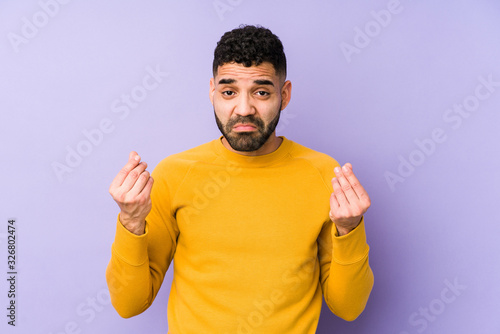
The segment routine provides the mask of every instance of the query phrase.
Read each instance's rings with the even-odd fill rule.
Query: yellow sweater
[[[153,207],[146,219],[146,233],[140,237],[127,231],[118,220],[116,234],[106,275],[113,305],[121,316],[130,317],[141,313],[151,305],[173,260],[173,279],[168,304],[169,334],[229,333],[315,333],[322,304],[322,294],[332,312],[347,320],[353,320],[363,311],[373,284],[373,275],[368,262],[368,251],[363,220],[351,233],[339,237],[329,217],[329,198],[332,191],[331,182],[337,162],[329,156],[309,149],[283,137],[283,142],[277,150],[267,155],[250,157],[231,152],[222,145],[220,138],[181,153],[170,156],[159,163],[152,174],[155,181],[151,195]]]

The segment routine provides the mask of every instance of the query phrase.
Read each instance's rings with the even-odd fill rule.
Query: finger
[[[127,163],[120,171],[113,180],[111,184],[111,188],[115,188],[121,186],[131,170],[132,170],[138,165],[140,160],[140,156],[134,151],[132,151],[129,155],[129,159]]]
[[[331,211],[330,209],[330,214],[336,212],[336,211],[340,206],[336,197],[333,193],[332,193],[330,197],[330,205]]]
[[[362,201],[369,201],[369,197],[368,194],[355,175],[352,169],[352,165],[350,164],[345,164],[343,168],[343,172],[345,176],[349,182],[353,190],[357,197],[358,198]]]
[[[154,183],[154,179],[150,176],[145,186],[142,190],[137,196],[136,199],[145,204],[150,205],[151,203],[151,193],[152,187]]]
[[[121,191],[127,192],[131,190],[136,182],[147,167],[147,163],[144,162],[140,162],[135,168],[130,171],[120,187]]]
[[[141,193],[149,180],[150,176],[150,174],[148,171],[144,170],[139,176],[136,181],[133,185],[129,192],[128,192],[130,197],[135,197]]]
[[[151,192],[154,181],[153,177],[150,176],[148,181],[143,189],[139,195],[141,196],[144,195],[142,194],[147,195],[147,197],[150,197]]]
[[[332,179],[333,194],[335,196],[337,201],[339,205],[339,207],[345,206],[349,204],[347,199],[343,191],[339,182],[338,177],[336,177]]]
[[[359,200],[358,196],[357,195],[354,191],[349,181],[344,174],[345,169],[344,167],[342,171],[340,167],[336,167],[334,171],[337,176],[337,178],[342,190],[346,197],[348,202],[352,204]]]

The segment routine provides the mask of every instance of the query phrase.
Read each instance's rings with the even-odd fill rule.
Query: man
[[[291,82],[286,80],[286,60],[280,40],[266,28],[252,26],[242,26],[223,35],[214,52],[213,77],[210,81],[210,98],[214,108],[216,122],[222,134],[220,138],[181,153],[175,154],[161,161],[150,176],[136,151],[130,153],[128,162],[111,183],[110,192],[120,208],[115,239],[106,275],[113,305],[121,316],[130,317],[141,313],[151,305],[160,287],[170,263],[174,261],[173,278],[168,305],[169,333],[315,333],[320,313],[323,295],[332,312],[347,320],[353,320],[363,311],[373,285],[373,275],[369,265],[363,215],[370,205],[370,199],[354,174],[350,163],[341,167],[334,159],[276,135],[275,130],[281,112],[289,103],[291,95]]]

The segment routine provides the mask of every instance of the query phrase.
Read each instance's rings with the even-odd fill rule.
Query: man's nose
[[[252,115],[256,113],[256,110],[251,98],[251,97],[245,94],[241,94],[237,102],[234,112],[239,115],[244,116]]]

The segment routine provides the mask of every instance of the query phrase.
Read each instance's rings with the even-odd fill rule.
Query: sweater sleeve
[[[171,204],[171,198],[166,181],[159,170],[155,169],[152,174],[155,181],[151,192],[152,208],[146,219],[145,234],[138,236],[128,231],[121,223],[118,216],[115,238],[111,250],[111,257],[106,270],[106,277],[112,304],[120,316],[127,318],[140,314],[148,308],[156,297],[175,252],[178,232]]]
[[[368,257],[369,247],[366,242],[366,237],[363,217],[359,225],[349,233],[339,237],[335,226],[331,221],[325,224],[318,239],[319,249],[320,278],[323,294],[326,302],[331,311],[338,316],[348,321],[353,321],[361,314],[365,307],[372,288],[374,281],[373,273],[369,265]]]

